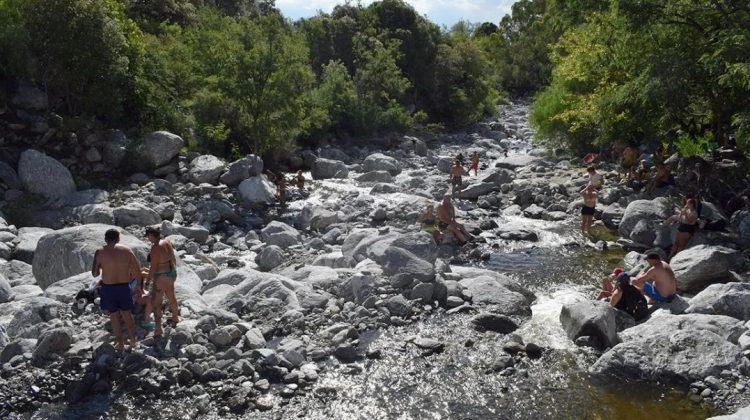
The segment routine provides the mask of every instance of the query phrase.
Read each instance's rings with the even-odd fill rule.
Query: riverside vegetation
[[[625,410],[626,415],[702,416],[747,405],[750,345],[746,262],[750,236],[750,214],[740,199],[748,181],[741,151],[748,146],[748,5],[734,1],[518,1],[500,22],[437,27],[400,0],[338,6],[330,13],[294,22],[284,19],[271,2],[237,1],[0,0],[0,179],[3,189],[0,235],[0,415],[156,415],[150,407],[184,407],[171,415],[305,415],[322,418],[351,416],[363,411],[385,416],[435,414],[493,416],[612,416],[640,390],[675,386],[679,397],[655,401],[647,413]],[[607,180],[594,216],[598,240],[582,246],[568,229],[582,204],[575,195],[586,182],[571,156],[619,145],[662,146],[681,186],[690,184],[691,165],[711,156],[702,216],[726,226],[725,232],[700,231],[673,260],[682,299],[655,312],[640,326],[610,307],[590,302],[592,273],[579,266],[600,270],[623,264],[633,275],[643,269],[643,252],[670,249],[676,232],[660,223],[678,203],[678,190],[655,195],[618,184],[616,168],[605,161],[599,170]],[[77,292],[95,280],[87,272],[106,229],[116,225],[143,264],[148,247],[141,239],[142,227],[158,223],[179,254],[177,291],[182,321],[158,340],[139,330],[140,345],[131,353],[116,353],[103,314],[91,305],[80,311],[71,306]],[[483,164],[479,176],[467,179],[457,213],[477,239],[470,248],[438,243],[417,228],[423,204],[443,197],[454,155],[477,151]],[[466,376],[477,382],[458,397],[444,386],[412,388],[428,403],[393,405],[404,393],[388,393],[390,384],[431,372],[441,370],[440,383],[460,386]],[[617,390],[622,396],[596,405],[568,403],[588,399],[589,376],[648,382]],[[275,190],[264,171],[304,170],[309,182],[305,191],[289,190],[288,206],[275,206]],[[515,103],[497,107],[504,97],[534,95],[533,107]],[[740,152],[707,154],[712,148],[736,144]],[[531,391],[546,397],[535,405],[523,398]],[[567,271],[544,269],[547,259]],[[377,392],[364,386],[369,377],[378,384]],[[412,362],[421,368],[405,371],[400,365]]]

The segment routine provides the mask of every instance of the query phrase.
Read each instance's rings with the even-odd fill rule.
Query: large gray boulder
[[[365,172],[376,171],[386,171],[395,176],[401,172],[401,165],[395,158],[379,153],[375,153],[366,157],[363,163],[363,168]]]
[[[107,230],[116,227],[102,224],[89,224],[63,229],[47,234],[40,239],[33,260],[32,269],[39,286],[43,289],[56,282],[90,270],[92,266],[95,251],[104,246],[104,235]],[[150,250],[149,246],[135,237],[121,230],[120,235],[120,243],[131,248],[143,264]]]
[[[472,184],[465,188],[461,192],[461,197],[465,199],[476,199],[481,196],[489,194],[489,193],[499,191],[500,188],[498,184],[487,182],[481,182]]]
[[[448,174],[450,173],[454,164],[455,158],[450,156],[439,156],[437,162],[437,167],[440,172]]]
[[[115,224],[120,227],[137,226],[147,226],[161,223],[161,218],[156,211],[140,203],[132,202],[123,206],[113,209],[113,213]]]
[[[526,316],[531,315],[531,304],[534,300],[534,295],[530,292],[522,287],[516,282],[508,277],[497,274],[486,273],[478,276],[463,279],[459,282],[470,294],[474,305],[482,307],[488,311],[506,315],[522,315]]]
[[[248,178],[241,182],[238,188],[240,197],[245,204],[252,207],[271,204],[275,201],[276,187],[263,175]]]
[[[678,290],[690,292],[698,291],[711,283],[727,281],[733,278],[730,272],[738,270],[742,267],[742,254],[734,250],[719,246],[699,245],[684,250],[673,257],[670,263],[676,277]]]
[[[155,169],[169,163],[179,152],[184,145],[183,139],[177,135],[166,131],[158,131],[150,134],[143,138],[140,143],[136,146],[136,151],[141,161],[151,169]]]
[[[218,180],[225,167],[224,161],[217,157],[212,155],[201,155],[192,160],[190,163],[189,173],[191,181],[196,184],[204,183],[215,184]]]
[[[266,244],[278,246],[282,248],[287,248],[301,243],[301,235],[296,229],[282,222],[276,221],[271,221],[268,225],[261,230],[261,238]]]
[[[321,158],[317,158],[313,164],[311,170],[311,175],[313,179],[317,180],[335,178],[347,178],[349,171],[345,164],[341,161]]]
[[[435,273],[433,264],[419,258],[412,253],[404,249],[392,246],[386,249],[383,258],[383,268],[384,274],[391,277],[391,284],[395,287],[400,288],[408,286],[414,281],[421,282],[430,282],[434,280]]]
[[[80,290],[89,288],[97,279],[92,276],[90,272],[87,271],[56,282],[48,286],[44,292],[45,297],[56,300],[63,303],[73,303],[76,295]]]
[[[725,315],[745,321],[750,320],[750,283],[743,283],[733,282],[725,284],[712,284],[690,300],[686,313],[696,313],[716,315]]]
[[[638,223],[642,221],[653,226],[659,225],[667,218],[673,214],[673,204],[666,198],[660,197],[653,200],[637,200],[630,203],[626,208],[618,227],[618,231],[621,236],[632,239],[631,234]]]
[[[365,173],[356,178],[358,182],[366,183],[370,182],[375,183],[393,183],[393,178],[388,171],[381,170],[379,171],[373,171]]]
[[[608,302],[600,301],[587,301],[563,305],[560,315],[560,322],[567,335],[571,340],[575,340],[580,337],[587,336],[596,337],[604,348],[612,347],[618,343],[616,315],[616,309],[612,308]]]
[[[735,344],[740,334],[747,330],[739,320],[724,316],[659,314],[651,317],[648,321],[620,333],[619,337],[622,342],[605,353],[591,368],[591,373],[604,374],[631,379],[641,379],[686,384],[712,375],[719,376],[722,371],[736,369],[739,365],[742,356],[739,347]]]
[[[32,149],[28,149],[21,154],[18,165],[18,174],[25,189],[30,192],[41,195],[49,199],[58,198],[76,191],[76,186],[70,171],[58,161],[42,153]]]
[[[247,156],[229,164],[226,171],[220,177],[221,182],[229,186],[236,186],[249,177],[258,176],[262,174],[264,166],[262,159],[255,155],[247,155]]]
[[[30,227],[26,227],[19,229],[17,237],[14,241],[16,245],[12,254],[14,259],[28,263],[32,262],[38,243],[41,238],[49,233],[53,232],[53,230],[48,228]]]
[[[499,185],[511,183],[515,178],[515,173],[509,170],[505,169],[495,169],[494,172],[483,179],[482,182],[489,183],[493,183],[499,186]]]
[[[391,246],[400,248],[408,251],[415,255],[419,258],[426,261],[431,264],[435,263],[437,256],[438,248],[432,236],[425,232],[414,232],[396,237],[391,243]]]

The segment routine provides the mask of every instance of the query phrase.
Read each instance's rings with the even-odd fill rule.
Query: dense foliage
[[[554,46],[551,58],[554,65],[551,84],[535,97],[533,120],[542,138],[582,152],[617,143],[672,143],[672,151],[680,151],[684,154],[699,154],[711,146],[726,143],[733,132],[744,149],[750,147],[750,3],[738,0],[612,0],[606,10],[592,11],[581,24],[568,28]]]
[[[336,7],[333,12],[292,23],[284,18],[269,0],[0,0],[0,76],[4,82],[0,101],[6,101],[18,83],[31,83],[46,92],[50,100],[50,110],[66,117],[80,117],[104,126],[131,127],[140,133],[156,129],[168,129],[186,137],[194,148],[226,156],[280,149],[302,138],[312,139],[323,136],[387,134],[406,130],[416,124],[436,123],[447,126],[471,125],[492,111],[503,85],[488,56],[471,33],[459,35],[434,25],[401,0],[384,0],[365,6],[348,4]]]

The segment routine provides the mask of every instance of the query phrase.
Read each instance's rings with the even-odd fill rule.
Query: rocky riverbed
[[[750,368],[750,283],[746,283],[750,219],[745,209],[730,215],[706,201],[706,217],[728,221],[724,232],[700,232],[673,262],[683,300],[659,309],[642,325],[607,306],[591,303],[597,280],[618,264],[635,274],[644,268],[643,251],[670,247],[675,229],[660,225],[678,203],[665,191],[658,198],[618,185],[614,166],[602,168],[607,181],[597,210],[596,241],[584,241],[576,231],[581,203],[577,191],[588,181],[577,164],[532,148],[525,105],[503,106],[497,118],[468,132],[428,139],[404,137],[397,148],[385,151],[375,146],[326,147],[301,151],[288,160],[310,169],[305,191],[290,188],[288,206],[273,206],[275,188],[263,174],[263,161],[253,155],[231,163],[212,156],[181,155],[182,138],[159,131],[132,145],[113,132],[91,139],[89,146],[116,163],[126,155],[136,155],[144,171],[100,189],[73,176],[65,164],[32,149],[0,167],[7,217],[0,226],[0,377],[0,416],[47,418],[54,416],[175,417],[216,416],[342,418],[376,417],[439,418],[631,418],[654,414],[661,418],[701,418],[747,405]],[[148,248],[142,238],[143,226],[157,223],[179,253],[177,292],[183,321],[156,340],[141,330],[139,348],[122,354],[113,351],[107,317],[91,305],[80,314],[71,307],[76,293],[94,280],[87,272],[106,229],[116,225],[144,264]],[[465,177],[464,199],[456,203],[459,218],[477,238],[471,246],[458,247],[449,239],[439,246],[418,228],[417,218],[425,203],[439,200],[448,189],[447,174],[456,153],[479,152],[482,164],[479,176]]]

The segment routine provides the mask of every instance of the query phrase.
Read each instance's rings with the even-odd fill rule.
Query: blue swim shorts
[[[131,286],[127,283],[112,285],[102,284],[100,295],[100,305],[101,309],[112,313],[120,311],[131,311],[134,307],[133,296]]]
[[[671,302],[674,298],[674,294],[666,297],[662,296],[655,287],[652,282],[645,283],[643,288],[644,294],[652,299],[657,302],[664,303]]]

